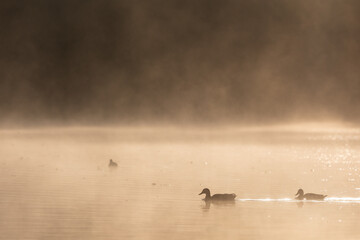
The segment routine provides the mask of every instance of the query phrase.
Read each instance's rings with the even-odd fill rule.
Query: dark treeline
[[[360,119],[360,110],[356,107],[360,100],[360,3],[356,0],[276,0],[270,1],[262,0],[163,0],[51,1],[46,0],[30,1],[14,1],[6,0],[0,2],[0,121],[31,122],[47,121],[100,123],[139,121],[185,121],[274,121],[292,119],[315,119],[331,117],[354,121]]]

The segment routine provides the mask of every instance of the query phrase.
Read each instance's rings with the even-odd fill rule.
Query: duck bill
[[[202,192],[197,195],[199,195],[203,194],[203,192]]]

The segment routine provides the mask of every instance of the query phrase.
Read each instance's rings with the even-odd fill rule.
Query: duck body
[[[116,162],[115,162],[111,159],[110,158],[109,167],[112,167],[113,168],[118,166]]]
[[[233,194],[215,194],[211,196],[210,191],[208,188],[204,188],[200,194],[198,195],[204,194],[206,195],[204,199],[202,200],[209,201],[234,201],[236,194],[232,193]]]
[[[324,200],[325,197],[327,197],[327,195],[318,194],[312,193],[308,193],[304,194],[304,191],[301,189],[299,189],[297,193],[294,195],[296,196],[295,199],[298,200]]]

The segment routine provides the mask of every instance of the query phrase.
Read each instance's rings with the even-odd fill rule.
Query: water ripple
[[[238,201],[243,202],[247,202],[251,201],[256,202],[331,202],[350,203],[360,203],[360,197],[329,197],[322,201],[312,200],[302,200],[304,201],[288,198],[278,198],[280,199],[269,198],[249,199],[235,199]]]

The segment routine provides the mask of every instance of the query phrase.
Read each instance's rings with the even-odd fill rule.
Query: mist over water
[[[359,73],[357,64],[360,59],[359,51],[360,3],[354,0],[344,0],[288,1],[284,0],[266,1],[254,0],[228,1],[159,1],[70,1],[52,2],[41,0],[34,2],[2,1],[0,7],[1,12],[0,89],[0,106],[1,122],[6,125],[18,123],[23,125],[62,124],[87,124],[140,123],[144,124],[162,122],[188,123],[201,122],[260,123],[304,120],[308,121],[335,120],[356,122],[360,115],[356,104],[359,100]]]

